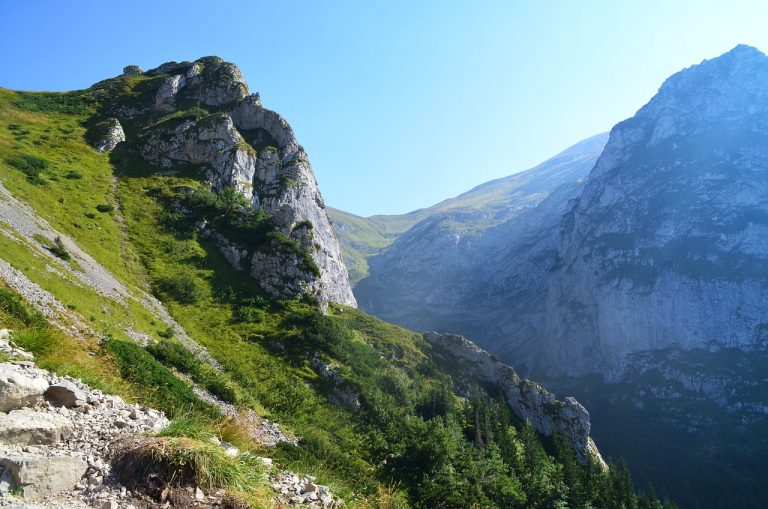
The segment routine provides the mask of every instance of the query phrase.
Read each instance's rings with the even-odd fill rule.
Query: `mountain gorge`
[[[0,454],[0,503],[21,507],[74,508],[263,507],[462,508],[467,507],[631,507],[654,509],[674,507],[636,490],[625,466],[606,464],[590,435],[592,423],[587,409],[572,397],[560,398],[462,337],[449,334],[417,334],[358,311],[310,162],[289,124],[250,93],[238,67],[215,56],[188,62],[170,62],[148,71],[129,65],[121,74],[83,90],[59,93],[0,90],[0,368],[1,375]],[[49,439],[33,430],[53,420],[60,425]],[[42,480],[58,467],[55,483]],[[61,472],[61,464],[76,465],[78,470]],[[99,447],[87,448],[97,434]]]
[[[767,470],[765,365],[766,293],[768,286],[768,248],[765,243],[768,220],[768,151],[768,58],[753,47],[739,46],[723,55],[681,71],[665,81],[657,93],[635,116],[614,126],[607,141],[587,163],[521,213],[513,203],[508,218],[486,229],[480,208],[447,218],[436,214],[417,223],[368,260],[370,274],[355,285],[355,293],[363,310],[418,330],[452,330],[466,335],[505,361],[553,387],[577,395],[598,417],[593,432],[609,456],[624,456],[646,482],[652,482],[664,493],[677,493],[684,507],[763,507],[768,498],[760,478]],[[547,174],[533,168],[532,183],[543,186]]]

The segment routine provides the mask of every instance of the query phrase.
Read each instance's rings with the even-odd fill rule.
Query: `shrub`
[[[160,290],[167,293],[180,302],[190,304],[197,303],[207,295],[207,289],[204,283],[191,273],[185,272],[180,272],[161,279],[159,286]]]
[[[236,392],[222,375],[207,365],[202,363],[189,351],[176,341],[162,341],[147,346],[147,351],[155,358],[163,364],[172,366],[182,372],[191,376],[193,380],[224,401],[231,403],[237,402],[238,398]]]
[[[72,169],[67,171],[64,176],[67,179],[71,180],[75,180],[82,179],[83,175],[82,173],[77,170]]]
[[[62,237],[56,237],[54,241],[54,245],[47,248],[53,254],[59,258],[68,262],[71,258],[71,256],[66,249],[61,238]]]
[[[238,322],[242,322],[261,323],[264,319],[265,314],[263,310],[253,306],[246,305],[236,307],[233,313],[233,318]]]
[[[135,385],[146,389],[145,396],[146,401],[173,416],[181,412],[198,411],[211,416],[217,416],[217,410],[197,397],[189,386],[183,382],[145,350],[139,346],[126,341],[110,339],[105,342],[106,348],[115,358],[122,377]]]
[[[48,170],[49,164],[47,160],[28,154],[22,155],[15,155],[6,159],[6,162],[11,166],[17,169],[26,175],[28,180],[32,183],[38,185],[44,184],[45,182],[42,178],[42,174]]]
[[[114,210],[114,206],[110,204],[100,204],[96,206],[97,211],[103,213],[108,213],[113,211]]]
[[[22,322],[24,325],[36,327],[47,327],[47,323],[44,317],[40,314],[36,312],[31,312],[25,307],[20,298],[15,292],[6,289],[0,288],[0,311]]]

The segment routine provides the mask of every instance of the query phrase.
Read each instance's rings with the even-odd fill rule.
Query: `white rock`
[[[10,473],[9,489],[19,489],[24,498],[34,500],[73,489],[85,473],[87,464],[81,460],[75,458],[64,456],[51,457],[5,454],[0,456],[0,465]]]
[[[34,406],[42,400],[42,396],[48,387],[48,382],[43,378],[30,375],[19,366],[9,363],[2,363],[0,366],[0,412],[6,412],[27,406]]]
[[[69,437],[73,431],[72,423],[66,418],[60,415],[27,409],[14,410],[7,414],[0,414],[0,442],[18,445],[49,445],[56,444]]]

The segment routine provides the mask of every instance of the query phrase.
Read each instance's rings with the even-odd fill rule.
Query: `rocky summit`
[[[675,74],[664,83],[655,97],[632,118],[616,126],[581,195],[563,218],[558,244],[558,267],[549,275],[547,307],[551,320],[541,329],[546,340],[542,360],[548,370],[576,374],[598,371],[609,376],[619,372],[629,353],[675,346],[687,349],[698,347],[735,347],[746,350],[766,347],[764,300],[767,295],[768,245],[765,241],[768,225],[768,189],[765,178],[768,149],[768,57],[751,47],[739,46],[728,53]]]
[[[278,114],[263,107],[258,93],[250,95],[239,68],[216,57],[207,57],[191,62],[169,62],[142,73],[136,66],[127,66],[123,76],[101,82],[95,86],[97,96],[103,99],[102,120],[94,119],[88,135],[92,145],[100,151],[109,151],[125,140],[122,153],[140,158],[153,165],[160,174],[174,173],[182,166],[198,175],[213,190],[233,189],[248,201],[251,208],[267,216],[274,235],[255,246],[240,245],[209,224],[201,223],[198,228],[217,243],[229,262],[252,276],[270,294],[285,298],[313,297],[324,306],[331,302],[354,306],[355,300],[348,282],[346,269],[307,155],[287,121]],[[125,86],[134,87],[131,94],[120,93]]]

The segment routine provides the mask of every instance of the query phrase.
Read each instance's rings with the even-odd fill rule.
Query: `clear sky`
[[[305,1],[291,0],[251,1],[70,1],[0,0],[0,87],[31,90],[65,90],[81,88],[121,72],[123,65],[138,64],[146,69],[170,60],[189,60],[213,54],[239,64],[252,91],[260,91],[264,104],[286,117],[307,149],[327,204],[358,214],[400,213],[430,205],[491,179],[526,169],[585,137],[604,131],[642,107],[669,74],[745,43],[768,51],[768,1],[559,0],[501,1]]]

